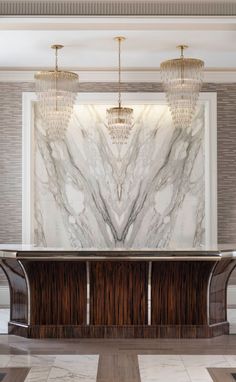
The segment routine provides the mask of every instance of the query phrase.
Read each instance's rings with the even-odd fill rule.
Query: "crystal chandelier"
[[[118,41],[118,65],[119,69],[118,74],[118,106],[107,109],[107,116],[108,128],[113,144],[122,144],[127,143],[128,138],[133,125],[133,109],[126,107],[122,107],[121,102],[121,42],[125,40],[125,38],[120,36],[115,38],[116,41]]]
[[[46,132],[50,140],[54,141],[63,138],[65,134],[73,111],[73,107],[76,99],[77,93],[78,75],[72,72],[59,70],[58,67],[58,50],[64,47],[57,44],[50,47],[55,50],[55,69],[48,71],[41,71],[35,74],[37,99],[38,99],[37,106],[46,126]]]
[[[181,52],[180,58],[168,60],[161,63],[161,75],[164,89],[173,120],[174,126],[180,128],[187,128],[191,125],[193,117],[195,113],[196,106],[203,80],[203,75],[204,63],[201,59],[185,58],[183,53],[187,45],[181,45],[176,48],[180,48]]]

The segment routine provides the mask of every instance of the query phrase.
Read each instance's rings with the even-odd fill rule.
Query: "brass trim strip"
[[[88,261],[86,263],[86,277],[87,287],[86,292],[87,290],[86,307],[86,324],[89,325],[90,323],[90,265]]]
[[[151,295],[152,289],[152,263],[150,260],[149,264],[148,273],[148,325],[151,325],[151,315],[152,299]]]

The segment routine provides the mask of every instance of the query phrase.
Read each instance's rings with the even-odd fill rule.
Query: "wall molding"
[[[72,70],[79,75],[79,79],[80,83],[97,83],[110,82],[117,83],[117,70]],[[139,83],[143,82],[150,83],[161,83],[161,78],[159,69],[153,70],[125,70],[125,68],[122,72],[122,83]],[[236,83],[236,69],[234,70],[211,70],[213,71],[207,70],[204,73],[204,83]],[[34,82],[34,75],[36,71],[30,70],[23,70],[19,71],[9,70],[0,70],[0,82]]]
[[[73,16],[154,16],[165,16],[169,15],[176,16],[236,16],[236,4],[234,0],[226,1],[218,1],[214,2],[210,1],[195,1],[191,2],[183,1],[165,1],[128,1],[124,2],[118,1],[0,1],[0,15],[8,16],[13,15],[19,16],[46,15],[60,16],[64,15]]]

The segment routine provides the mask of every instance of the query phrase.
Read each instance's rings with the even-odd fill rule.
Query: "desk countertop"
[[[92,248],[64,248],[42,247],[38,247],[33,245],[11,244],[0,244],[0,258],[15,258],[19,259],[52,260],[62,259],[67,260],[122,260],[152,260],[156,261],[165,259],[170,260],[219,260],[223,257],[227,257],[236,258],[236,244],[230,244],[211,246],[203,246],[195,248],[114,248],[110,249],[106,248],[102,249]]]

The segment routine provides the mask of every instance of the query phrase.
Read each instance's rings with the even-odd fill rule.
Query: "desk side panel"
[[[27,283],[24,272],[20,263],[15,259],[1,259],[1,265],[6,275],[9,282],[10,292],[10,304],[11,308],[10,313],[10,320],[18,322],[24,324],[28,324],[28,304],[29,292],[27,287]]]
[[[21,260],[24,266],[29,280],[31,295],[31,325],[81,325],[86,324],[86,307],[87,293],[86,262],[72,261],[39,261]]]
[[[216,264],[213,273],[210,286],[210,294],[209,298],[210,304],[209,311],[210,309],[210,324],[215,324],[227,321],[227,286],[229,278],[232,272],[236,265],[236,260],[229,258],[223,258],[220,262]]]

